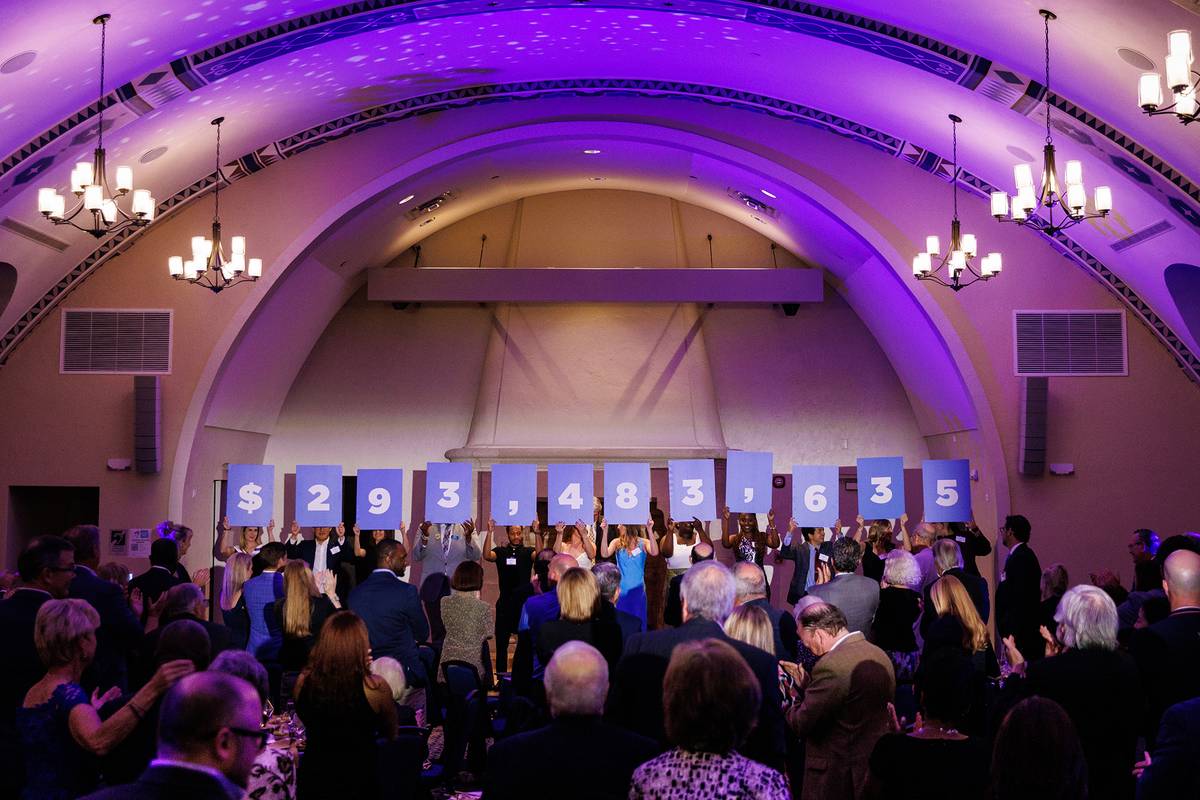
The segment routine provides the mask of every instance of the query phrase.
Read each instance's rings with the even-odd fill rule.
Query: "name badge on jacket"
[[[512,566],[516,566],[518,560],[514,557],[508,557],[505,561],[506,565]]]
[[[339,553],[341,549],[341,546],[336,546],[329,549],[329,555],[335,555]]]

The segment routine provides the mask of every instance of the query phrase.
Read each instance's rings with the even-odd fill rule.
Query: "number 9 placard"
[[[356,522],[362,530],[395,530],[400,527],[403,514],[403,469],[361,469],[357,475],[356,508]]]
[[[342,469],[340,465],[298,465],[296,469],[296,498],[295,519],[301,526],[312,526],[329,527],[336,526],[342,519]]]
[[[890,519],[898,517],[905,512],[905,495],[903,461],[903,457],[877,457],[857,459],[857,483],[859,514],[868,519]]]
[[[715,496],[715,486],[714,463],[711,459],[696,459],[692,460],[668,460],[669,490],[671,516],[680,520],[689,520],[694,517],[704,520],[713,520],[717,519]]]
[[[929,460],[923,462],[923,490],[925,519],[930,522],[961,522],[970,520],[972,515],[970,491],[970,473],[968,460],[962,459],[953,460]]]
[[[231,525],[265,527],[273,513],[274,465],[242,464],[230,464],[228,470],[226,506],[226,513]]]
[[[535,464],[494,464],[491,473],[491,516],[498,524],[509,525],[529,525],[537,516],[537,469]]]
[[[839,511],[839,468],[835,466],[814,466],[798,465],[793,467],[793,490],[792,517],[800,527],[831,527],[838,517]]]
[[[472,517],[472,475],[471,464],[465,463],[429,462],[427,466],[425,502],[425,520],[436,523],[458,523]]]
[[[547,520],[551,526],[563,523],[570,525],[579,519],[589,524],[593,521],[594,469],[591,464],[549,464],[547,470],[548,501]]]
[[[650,470],[648,464],[620,463],[605,463],[604,468],[605,500],[604,507],[605,516],[610,524],[645,524],[650,515]]]

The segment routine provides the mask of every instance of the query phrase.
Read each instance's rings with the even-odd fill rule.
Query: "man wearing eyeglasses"
[[[177,682],[167,693],[162,703],[159,720],[157,757],[134,783],[105,789],[87,796],[88,800],[241,800],[257,756],[266,745],[268,733],[261,726],[262,705],[256,689],[247,681],[231,675],[209,671],[192,674]]]

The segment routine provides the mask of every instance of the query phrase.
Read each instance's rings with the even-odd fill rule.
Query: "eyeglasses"
[[[238,735],[248,737],[254,738],[258,740],[258,749],[261,750],[265,748],[268,742],[270,731],[264,728],[257,728],[253,729],[230,726],[228,726],[228,730]]]

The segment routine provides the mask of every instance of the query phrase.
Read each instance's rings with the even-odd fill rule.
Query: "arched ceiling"
[[[98,38],[90,19],[99,11],[111,12],[106,130],[111,163],[132,163],[138,184],[178,203],[212,183],[211,117],[224,114],[226,153],[256,155],[222,171],[228,180],[331,136],[393,116],[450,109],[491,99],[527,98],[543,114],[580,95],[694,100],[696,119],[712,104],[824,125],[933,169],[949,149],[948,112],[961,114],[960,158],[977,188],[1011,188],[1011,166],[1023,153],[1038,154],[1045,125],[1036,99],[1041,93],[1041,25],[1036,4],[1006,0],[985,2],[841,2],[836,9],[798,3],[614,0],[450,0],[434,3],[209,0],[147,4],[113,0],[103,8],[73,0],[34,7],[11,20],[0,36],[0,63],[28,50],[38,54],[26,67],[0,75],[0,214],[67,243],[61,254],[0,228],[0,250],[19,270],[18,285],[0,323],[12,345],[14,326],[54,300],[53,292],[96,248],[89,236],[46,225],[34,211],[37,185],[65,186],[68,171],[94,144]],[[1116,0],[1066,0],[1055,4],[1053,85],[1060,159],[1081,158],[1089,186],[1112,184],[1118,212],[1107,222],[1075,228],[1061,246],[1082,251],[1111,276],[1107,282],[1162,323],[1164,340],[1179,336],[1184,354],[1198,349],[1164,283],[1163,268],[1200,245],[1200,192],[1188,180],[1200,176],[1194,133],[1170,120],[1141,118],[1134,101],[1137,70],[1115,52],[1124,46],[1161,60],[1167,31],[1200,19],[1170,0],[1149,0],[1134,7]],[[681,163],[646,163],[639,173],[645,181],[664,185],[688,179]],[[777,203],[779,224],[804,213],[798,200]],[[1133,247],[1113,249],[1118,240],[1148,229],[1160,232]],[[523,167],[534,182],[543,162],[535,151]],[[574,102],[569,113],[586,120],[593,114]],[[617,117],[607,102],[594,118]],[[924,200],[897,196],[897,204]]]

